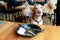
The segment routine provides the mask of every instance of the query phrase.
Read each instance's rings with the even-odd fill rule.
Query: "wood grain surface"
[[[28,38],[28,37],[23,37],[18,35],[18,36],[15,30],[16,27],[18,27],[18,23],[14,23],[14,22],[4,22],[5,24],[2,25],[2,26],[0,27],[0,40],[60,40],[60,26],[40,25],[38,24],[38,26],[40,26],[44,31],[39,33],[38,35],[36,35],[35,37]],[[2,30],[4,30],[3,32]],[[10,23],[8,24],[8,23]],[[10,24],[12,24],[10,25]],[[21,23],[20,23],[21,24]],[[2,29],[1,29],[2,28]],[[2,31],[2,32],[1,31]]]

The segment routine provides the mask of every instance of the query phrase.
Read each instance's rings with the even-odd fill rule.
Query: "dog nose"
[[[41,12],[42,11],[38,11],[39,15]]]

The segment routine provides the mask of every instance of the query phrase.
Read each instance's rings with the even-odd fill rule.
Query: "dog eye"
[[[35,9],[37,9],[36,6]]]

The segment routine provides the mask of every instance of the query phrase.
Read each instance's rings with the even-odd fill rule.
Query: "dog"
[[[50,14],[50,16],[53,12],[55,8],[55,6],[53,6],[51,2],[49,2],[43,5],[43,6],[39,4],[35,5],[34,10],[33,8],[34,12],[32,19],[34,20],[32,20],[32,24],[38,24],[43,25],[43,21],[42,17],[43,13]]]
[[[43,15],[42,8],[43,6],[39,4],[36,4],[35,6],[34,4],[33,13],[31,24],[38,24],[43,25],[43,21],[42,16]]]

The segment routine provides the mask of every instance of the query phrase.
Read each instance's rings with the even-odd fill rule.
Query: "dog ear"
[[[46,12],[50,14],[51,13],[52,13],[55,8],[54,7],[52,3],[50,2],[49,2],[45,4],[43,8]]]

